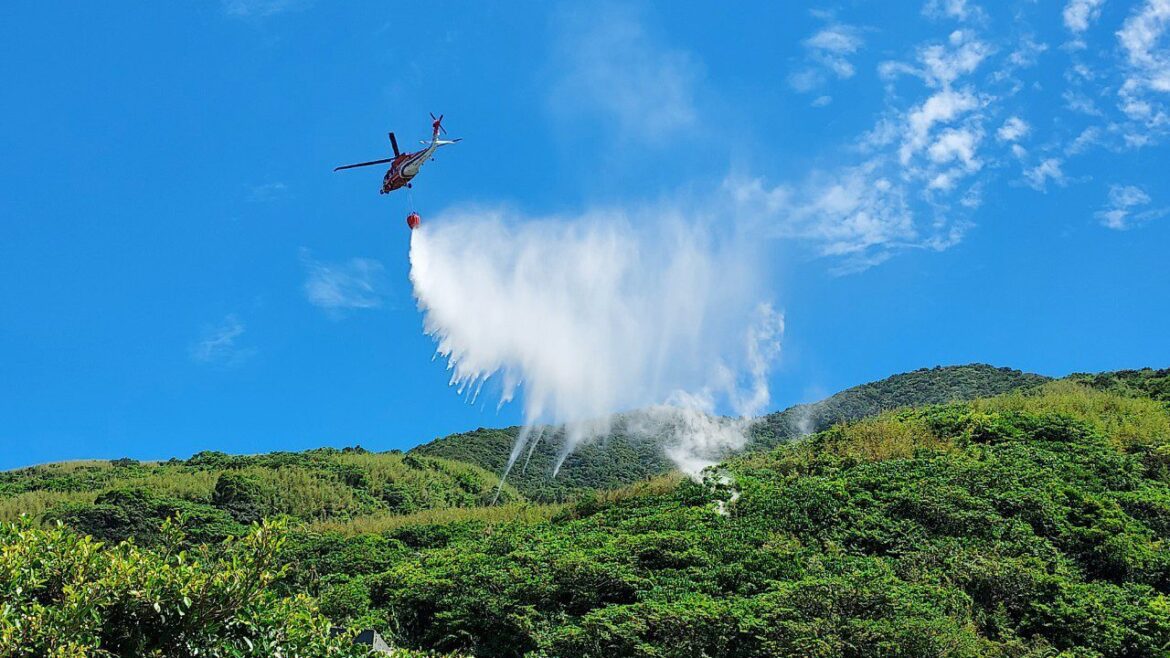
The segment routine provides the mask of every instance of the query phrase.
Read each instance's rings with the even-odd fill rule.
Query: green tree
[[[259,521],[265,516],[264,496],[260,484],[254,479],[234,471],[227,471],[219,474],[211,500],[212,505],[229,513],[238,523],[250,524]]]

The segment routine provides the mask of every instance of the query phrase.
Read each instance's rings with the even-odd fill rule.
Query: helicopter
[[[335,171],[388,163],[391,165],[384,177],[380,194],[386,194],[403,187],[412,188],[411,181],[419,172],[423,164],[429,159],[433,159],[433,154],[439,147],[460,142],[461,138],[449,139],[439,139],[440,133],[447,134],[446,129],[442,127],[443,114],[436,118],[431,112],[432,126],[432,138],[429,142],[424,140],[419,141],[427,148],[414,152],[400,153],[394,132],[388,134],[394,154],[393,158],[384,159],[335,167]]]

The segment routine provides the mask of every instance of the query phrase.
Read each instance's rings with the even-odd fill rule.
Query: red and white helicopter
[[[396,157],[336,167],[334,171],[374,165],[390,163],[390,167],[384,177],[380,193],[385,194],[404,187],[411,188],[411,181],[419,172],[423,164],[430,159],[439,147],[460,142],[461,138],[447,140],[439,138],[440,132],[446,135],[446,131],[441,125],[443,114],[436,118],[431,112],[433,136],[431,141],[419,141],[427,147],[416,152],[400,153],[394,132],[389,132],[389,138]]]

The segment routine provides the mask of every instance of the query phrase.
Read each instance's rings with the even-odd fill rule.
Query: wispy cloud
[[[314,260],[307,249],[301,249],[301,259],[307,273],[304,289],[308,301],[314,305],[325,310],[331,317],[342,318],[347,310],[379,308],[384,301],[383,284],[384,267],[378,260],[364,258],[352,258],[342,263],[327,263]]]
[[[923,7],[923,14],[928,17],[936,19],[947,18],[963,21],[981,19],[984,15],[981,8],[965,0],[928,0]]]
[[[935,136],[933,131],[936,126],[948,124],[964,117],[981,106],[982,102],[971,89],[953,90],[948,88],[935,93],[913,108],[906,116],[907,127],[898,150],[900,162],[908,165],[915,155],[927,147]]]
[[[1011,52],[1008,58],[1008,62],[1012,68],[1030,68],[1036,64],[1040,56],[1048,50],[1048,45],[1040,42],[1035,41],[1031,35],[1026,35],[1020,39],[1017,45]]]
[[[962,29],[950,32],[945,42],[935,42],[919,47],[915,65],[898,62],[885,62],[878,69],[885,77],[889,78],[904,74],[914,75],[921,78],[928,86],[935,88],[946,88],[958,79],[975,71],[985,59],[993,53],[994,49],[987,43],[977,38],[974,31]]]
[[[927,3],[924,13],[933,18],[959,21],[962,25],[945,36],[912,47],[912,55],[880,63],[877,71],[886,84],[885,109],[869,131],[855,138],[854,158],[795,182],[770,185],[759,178],[745,177],[731,182],[734,198],[762,209],[780,236],[808,241],[819,254],[836,259],[839,271],[862,269],[909,249],[946,249],[962,240],[990,184],[1010,171],[1014,182],[1043,193],[1087,179],[1071,176],[1072,160],[1100,147],[1119,152],[1166,142],[1170,128],[1170,0],[1141,0],[1118,27],[1101,27],[1103,0],[1067,1],[1058,19],[1075,39],[1093,39],[1095,27],[1116,38],[1118,49],[1063,48],[1052,57],[1069,57],[1062,88],[1030,73],[1050,48],[1036,39],[1021,10],[1013,17],[1018,24],[1008,38],[984,33],[985,11],[969,3],[939,0]],[[1162,215],[1132,190],[1112,192],[1110,204],[1095,215],[1113,228],[1129,227]],[[840,44],[840,52],[851,52],[852,42],[826,35],[805,45]],[[800,92],[817,81],[811,76],[788,81]],[[1031,121],[1027,110],[1038,103],[1053,109]],[[826,64],[820,73],[828,77],[834,68]],[[922,83],[915,92],[912,79]]]
[[[770,186],[761,177],[730,178],[725,186],[738,207],[768,220],[775,236],[809,243],[818,255],[833,259],[833,272],[848,273],[866,269],[906,250],[944,250],[960,242],[972,224],[968,216],[981,202],[984,183],[974,176],[985,168],[985,138],[992,115],[987,111],[994,96],[979,89],[971,75],[996,51],[970,30],[955,30],[942,41],[927,42],[916,47],[910,59],[883,62],[878,71],[888,84],[887,109],[870,130],[855,139],[854,160],[831,169],[814,172],[801,181]],[[919,81],[920,94],[911,96],[896,86],[906,75]],[[940,11],[955,11],[969,17],[974,10],[968,6],[941,7]]]
[[[830,75],[840,79],[848,79],[856,73],[850,58],[860,50],[864,43],[859,28],[848,24],[834,23],[821,29],[802,42],[806,53],[806,61],[799,70],[792,72],[789,76],[789,84],[794,90],[802,93],[811,91],[824,85]]]
[[[985,9],[963,0],[930,0],[923,9],[930,18],[960,23],[942,34],[909,47],[906,55],[882,62],[876,69],[885,85],[884,107],[869,129],[855,136],[837,154],[837,163],[812,172],[798,180],[776,182],[750,173],[728,177],[724,188],[737,212],[746,211],[767,223],[773,236],[800,241],[831,262],[836,272],[858,271],[910,250],[944,250],[960,242],[973,225],[974,214],[998,177],[1043,192],[1083,180],[1068,175],[1074,158],[1100,146],[1118,151],[1153,144],[1170,134],[1170,58],[1165,41],[1170,29],[1170,0],[1142,0],[1116,32],[1118,49],[1050,48],[1035,36],[1051,32],[1031,29],[1026,19],[1029,8],[1016,9],[1012,31],[1004,37],[985,29],[991,22]],[[599,27],[587,21],[565,44],[567,61],[594,73],[576,73],[558,90],[581,107],[614,115],[623,131],[635,131],[647,105],[685,108],[665,113],[694,122],[694,77],[683,69],[691,56],[650,45],[640,25],[627,18],[603,29],[601,38],[581,40]],[[804,55],[786,81],[797,93],[808,93],[813,106],[828,105],[833,99],[822,87],[829,81],[853,78],[861,71],[856,59],[865,46],[865,30],[838,19],[834,13],[814,12],[824,23],[802,42]],[[1101,20],[1103,0],[1070,0],[1055,17],[1075,39],[1090,39]],[[1111,206],[1100,211],[1102,219],[1132,225],[1138,216],[1153,217],[1149,210]],[[1069,57],[1062,88],[1045,76],[1050,58]],[[631,63],[632,72],[613,71],[615,57]],[[622,93],[630,86],[646,87],[646,93]],[[637,86],[633,82],[652,77],[656,82]],[[1038,104],[1046,111],[1033,114],[1028,109]],[[646,56],[629,55],[646,49]]]
[[[921,238],[903,187],[892,180],[881,176],[871,163],[829,172],[819,172],[799,184],[769,186],[760,178],[728,180],[725,184],[733,200],[742,211],[770,222],[774,237],[811,242],[820,256],[834,257],[844,263],[834,268],[840,272],[856,271],[885,260],[895,246],[917,244]]]
[[[1117,230],[1124,230],[1138,226],[1147,222],[1164,216],[1170,212],[1170,208],[1147,208],[1151,203],[1151,197],[1141,188],[1131,185],[1111,185],[1108,194],[1108,202],[1106,206],[1094,214],[1101,224],[1109,228]]]
[[[230,16],[241,18],[261,18],[289,11],[304,9],[311,5],[314,0],[222,0],[223,10]]]
[[[1070,155],[1077,155],[1084,152],[1101,141],[1100,129],[1095,126],[1089,126],[1082,130],[1065,148],[1065,152]]]
[[[862,269],[910,249],[945,249],[962,240],[986,191],[1001,176],[1042,193],[1089,179],[1070,175],[1075,159],[1099,148],[1117,153],[1166,143],[1170,136],[1170,0],[1138,0],[1115,25],[1104,25],[1104,0],[1067,0],[1056,18],[1078,44],[1051,52],[1038,38],[1028,22],[1029,6],[1015,9],[1011,33],[1002,37],[983,28],[990,20],[982,8],[959,0],[931,0],[923,10],[930,18],[959,21],[960,28],[912,47],[909,55],[880,63],[877,71],[886,85],[885,108],[870,130],[854,138],[851,155],[838,165],[811,174],[801,181],[773,184],[748,176],[729,181],[733,198],[756,209],[773,224],[776,235],[806,241],[821,255],[835,259],[838,271]],[[1125,185],[1110,191],[1110,203],[1095,215],[1110,228],[1129,228],[1166,213],[1151,206],[1144,190]],[[827,53],[853,54],[854,42],[818,32],[804,44],[811,54],[824,44],[837,48]],[[1047,77],[1045,66],[1060,56],[1068,58],[1062,86]],[[855,70],[850,60],[835,69],[830,58],[818,70],[824,80],[839,72],[843,78]],[[800,71],[788,83],[799,92],[814,89],[816,75]]]
[[[1049,157],[1045,159],[1035,166],[1024,171],[1024,180],[1029,186],[1038,191],[1046,191],[1049,182],[1064,186],[1066,178],[1062,168],[1063,162],[1060,158]]]
[[[1062,150],[1069,155],[1084,153],[1094,146],[1116,151],[1132,150],[1164,143],[1170,135],[1170,38],[1170,0],[1144,0],[1134,4],[1121,24],[1116,26],[1101,25],[1104,0],[1069,0],[1063,12],[1065,26],[1075,38],[1064,48],[1070,59],[1064,75],[1067,85],[1061,92],[1064,109],[1076,115],[1061,124],[1074,127],[1078,132],[1070,134],[1066,126],[1063,135],[1054,135],[1052,139],[1063,143]],[[1116,47],[1087,48],[1087,42],[1106,35],[1115,38]]]
[[[941,132],[927,151],[930,160],[936,164],[944,165],[954,162],[961,163],[967,170],[976,170],[981,166],[981,162],[976,158],[975,153],[982,136],[980,132],[964,128],[950,128]]]
[[[1007,119],[997,131],[997,136],[1001,141],[1012,142],[1017,141],[1028,134],[1030,127],[1024,120],[1017,116],[1012,116]]]
[[[282,182],[277,181],[253,186],[248,193],[247,200],[254,202],[263,202],[275,199],[287,193],[288,188],[286,184]]]
[[[1063,21],[1066,28],[1074,34],[1078,35],[1086,31],[1095,20],[1099,17],[1104,0],[1069,0],[1063,11]]]
[[[1126,54],[1128,66],[1127,75],[1118,93],[1123,112],[1131,119],[1160,132],[1170,128],[1170,116],[1167,111],[1165,94],[1170,93],[1170,44],[1165,43],[1163,38],[1170,27],[1170,0],[1148,0],[1127,19],[1117,34],[1120,43]]]
[[[228,314],[219,324],[206,326],[203,330],[200,339],[189,348],[189,355],[194,361],[205,364],[229,367],[240,364],[255,354],[255,348],[240,345],[239,339],[245,332],[245,324],[234,314]]]
[[[649,35],[636,14],[630,10],[612,7],[567,16],[557,34],[554,59],[560,77],[550,96],[551,107],[563,115],[576,116],[586,113],[598,114],[615,120],[619,136],[624,139],[646,143],[658,143],[695,124],[698,116],[695,100],[695,85],[702,68],[700,62],[689,53],[660,43]]]
[[[1100,117],[1104,115],[1092,98],[1077,90],[1073,89],[1068,89],[1061,95],[1067,110],[1091,117]]]

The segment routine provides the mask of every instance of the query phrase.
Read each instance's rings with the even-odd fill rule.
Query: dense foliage
[[[549,522],[438,525],[398,529],[379,538],[394,547],[380,564],[350,576],[347,566],[323,576],[334,613],[378,622],[404,644],[503,656],[1165,656],[1170,649],[1170,420],[1162,404],[1057,382],[1039,390],[980,401],[899,411],[817,434],[808,440],[732,460],[702,486],[688,481],[641,485],[641,490],[588,496]]]
[[[531,452],[523,456],[509,473],[507,481],[530,500],[545,502],[561,502],[590,491],[616,488],[651,477],[670,472],[674,467],[663,451],[661,441],[622,431],[620,421],[611,435],[579,446],[568,456],[554,478],[553,473],[564,446],[564,433],[559,429],[548,429]],[[409,454],[433,456],[473,463],[493,472],[503,473],[520,430],[517,426],[503,429],[481,428],[471,432],[452,435],[412,449]]]
[[[301,520],[327,522],[405,514],[426,510],[471,507],[491,502],[520,428],[513,427],[456,434],[419,446],[407,453],[369,453],[360,448],[328,449],[243,456],[204,451],[186,460],[144,464],[131,459],[58,463],[0,473],[0,521],[13,520],[22,514],[61,520],[104,539],[151,536],[161,520],[177,512],[205,519],[199,526],[198,539],[216,539],[242,531],[248,523],[272,515],[288,515]],[[752,449],[764,449],[839,422],[857,420],[894,408],[987,397],[1042,383],[1046,377],[983,365],[971,365],[917,370],[846,390],[825,400],[765,416],[753,431]],[[546,430],[530,455],[525,455],[511,471],[499,501],[563,502],[590,491],[612,489],[672,471],[673,466],[663,452],[661,441],[624,431],[620,417],[611,436],[583,445],[567,456],[556,478],[551,477],[564,445],[563,432],[556,428]]]
[[[194,541],[215,541],[245,532],[249,524],[265,517],[284,516],[307,522],[343,521],[374,516],[483,505],[492,501],[499,485],[499,477],[464,462],[397,453],[369,453],[360,449],[329,449],[248,456],[235,456],[203,451],[184,462],[144,463],[128,460],[59,463],[0,473],[0,521],[12,521],[24,513],[48,520],[59,520],[99,539],[113,541],[134,537],[145,542],[154,541],[161,521],[180,513],[188,519]],[[505,502],[521,499],[512,487],[505,485],[498,500]]]
[[[992,396],[1042,384],[1048,377],[980,364],[959,366],[925,368],[848,389],[822,401],[767,415],[753,428],[750,449],[766,449],[809,433],[824,430],[836,423],[857,420],[900,407],[941,403]],[[508,481],[527,497],[537,501],[563,501],[590,490],[614,488],[668,472],[674,467],[664,454],[661,441],[624,432],[620,417],[611,436],[576,448],[567,458],[554,479],[553,472],[564,445],[563,432],[550,430],[509,475]],[[515,427],[503,429],[483,429],[442,438],[415,448],[410,453],[440,457],[472,463],[499,474],[504,469],[520,429]]]
[[[1132,397],[1145,397],[1168,404],[1170,404],[1170,369],[1154,369],[1147,368],[1136,370],[1126,370],[1093,374],[1078,373],[1070,376],[1070,380],[1102,390],[1106,390]]]
[[[0,529],[0,655],[323,655],[351,650],[329,634],[329,624],[377,630],[400,646],[476,655],[536,658],[847,656],[1137,657],[1170,655],[1170,404],[1165,397],[1170,371],[1126,371],[1053,380],[976,366],[912,373],[833,396],[799,428],[794,416],[772,423],[790,433],[773,448],[748,451],[710,471],[704,482],[624,470],[649,444],[589,454],[584,476],[562,489],[546,489],[539,475],[519,482],[540,499],[576,498],[562,504],[533,504],[506,487],[500,505],[489,505],[497,478],[485,470],[429,454],[439,443],[406,455],[330,450],[244,457],[204,453],[184,462],[140,464],[131,460],[65,464],[0,474],[0,505],[40,515]],[[469,458],[486,459],[507,432],[503,437],[452,443]],[[289,519],[287,534],[268,525],[272,515]],[[185,532],[158,521],[179,514]],[[1002,394],[958,402],[984,389]],[[814,427],[822,430],[800,441],[786,440]],[[821,428],[833,417],[864,418]]]
[[[797,406],[764,417],[757,426],[749,450],[765,449],[800,436],[825,430],[837,423],[856,421],[898,408],[972,400],[1036,387],[1048,381],[1048,377],[1006,368],[997,368],[983,363],[958,366],[924,368],[847,389],[819,402]]]
[[[268,524],[255,527],[238,540],[183,551],[185,541],[175,524],[165,523],[159,532],[165,537],[155,551],[127,543],[110,546],[59,528],[44,529],[25,524],[0,524],[0,656],[56,657],[120,656],[137,658],[171,656],[351,656],[366,655],[347,634],[332,634],[330,624],[307,595],[277,596],[274,586],[286,568],[277,564],[283,540],[279,529]]]

